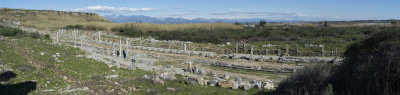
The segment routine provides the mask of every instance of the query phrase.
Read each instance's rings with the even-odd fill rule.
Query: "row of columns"
[[[254,45],[250,45],[250,58],[254,57],[253,56],[253,53]],[[325,51],[325,46],[322,46],[321,49],[321,56],[324,57]],[[299,46],[297,45],[295,47],[296,49],[295,50],[296,56],[299,56]],[[235,53],[238,53],[239,48],[239,44],[237,42],[235,48]],[[286,54],[289,54],[289,46],[290,45],[286,44],[286,48],[285,50]],[[242,44],[242,49],[245,54],[246,51],[246,46],[247,46],[246,44]],[[279,48],[277,51],[277,54],[281,54],[281,50]],[[268,54],[269,50],[267,49],[265,49],[266,54],[268,57]],[[332,52],[332,57],[333,55],[333,50]],[[336,50],[337,52],[337,49]]]

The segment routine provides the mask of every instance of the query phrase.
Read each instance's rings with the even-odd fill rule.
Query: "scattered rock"
[[[173,69],[173,66],[171,65],[169,65],[165,68],[172,69]]]
[[[235,80],[232,84],[232,89],[238,89],[239,87],[239,83],[236,81]]]
[[[239,77],[235,79],[235,81],[242,82],[242,78],[240,77]]]
[[[186,83],[191,84],[196,84],[200,82],[196,79],[194,78],[193,78],[188,78],[186,82]]]
[[[144,75],[143,78],[146,79],[150,79],[152,78],[148,75]]]
[[[229,80],[229,74],[225,73],[223,76],[223,79],[227,80],[228,78]]]
[[[155,76],[158,77],[159,77],[164,80],[174,80],[178,78],[175,77],[175,73],[171,72],[163,72],[162,74],[161,72],[159,76]]]
[[[169,91],[174,92],[178,90],[175,88],[167,87],[166,89]]]
[[[162,80],[158,77],[154,77],[153,79],[152,77],[152,82],[155,83],[160,84],[164,84],[164,81]]]
[[[212,78],[213,77],[217,76],[216,72],[212,71],[211,74]]]
[[[263,83],[263,88],[266,89],[274,89],[274,85],[272,81],[273,80],[269,80]]]
[[[205,73],[207,72],[203,69],[200,69],[199,73],[203,75],[207,74]]]
[[[251,87],[251,84],[247,83],[245,84],[244,84],[243,88],[244,90],[248,90],[251,89],[252,85]]]
[[[210,80],[209,84],[210,82],[210,86],[214,86],[219,82],[216,80]]]
[[[233,81],[229,80],[227,81],[219,82],[218,85],[223,88],[229,88],[233,86]]]
[[[261,82],[257,82],[255,85],[256,88],[261,89],[263,88],[263,84]]]
[[[118,77],[118,75],[108,75],[110,76],[105,76],[105,78],[110,79]]]
[[[68,80],[67,76],[63,76],[64,81],[65,80]]]

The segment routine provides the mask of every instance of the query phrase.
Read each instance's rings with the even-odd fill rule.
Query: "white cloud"
[[[179,7],[172,8],[175,9],[182,9],[184,8],[177,6]]]
[[[239,19],[254,18],[268,19],[285,20],[320,20],[337,19],[341,17],[325,17],[317,15],[311,15],[303,13],[299,13],[281,12],[274,12],[258,11],[254,11],[239,9],[229,9],[231,10],[220,12],[213,12],[209,14],[218,18],[227,18],[234,19],[241,18]]]
[[[200,10],[195,9],[187,9],[187,11],[192,12],[196,12]]]
[[[95,5],[97,6],[90,6],[83,8],[79,8],[72,10],[75,11],[84,12],[88,12],[105,13],[112,13],[123,12],[121,13],[126,12],[144,12],[158,10],[155,8],[134,8],[122,7],[116,8],[118,7],[105,6],[99,5]]]
[[[177,17],[181,16],[188,15],[188,13],[174,13],[172,14],[168,14],[165,16]]]

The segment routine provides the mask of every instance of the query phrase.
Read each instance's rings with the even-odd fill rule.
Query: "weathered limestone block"
[[[218,80],[210,80],[209,84],[210,82],[210,86],[215,86],[218,82]]]
[[[239,84],[238,81],[234,81],[232,85],[232,89],[238,89],[239,88]]]
[[[229,88],[233,86],[233,81],[229,80],[227,81],[218,82],[218,85],[223,88]]]
[[[199,83],[198,79],[194,78],[188,78],[186,82],[186,83],[191,84],[198,84]]]
[[[223,79],[227,80],[228,78],[229,80],[229,74],[225,73],[223,76]]]
[[[269,80],[263,83],[263,88],[266,89],[274,89],[274,85],[272,81],[273,80]]]

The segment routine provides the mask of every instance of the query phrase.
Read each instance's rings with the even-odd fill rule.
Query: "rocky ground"
[[[24,64],[33,68],[30,72],[36,77],[24,78],[17,77],[16,80],[33,80],[38,83],[37,88],[33,93],[37,94],[50,93],[60,93],[113,94],[134,93],[138,94],[197,93],[209,94],[212,93],[225,93],[226,90],[230,93],[254,93],[260,91],[250,88],[258,88],[262,90],[273,90],[277,83],[287,77],[297,69],[301,69],[305,64],[279,63],[272,61],[259,61],[249,60],[238,58],[224,58],[225,54],[220,54],[204,51],[192,51],[182,52],[185,50],[175,49],[164,49],[130,45],[128,55],[125,59],[121,56],[113,55],[113,45],[110,43],[94,40],[96,36],[81,30],[80,36],[74,36],[71,31],[59,34],[58,37],[55,33],[48,30],[37,30],[28,32],[37,32],[43,35],[50,34],[52,40],[40,39],[7,37],[2,43],[7,44],[7,47],[3,47],[3,50],[7,50],[11,54],[2,54],[1,62],[10,63],[2,66],[2,71],[13,71],[19,74],[25,75],[23,70],[21,72],[14,64]],[[124,38],[112,35],[103,34],[102,37],[113,40],[124,39]],[[14,54],[18,59],[12,61],[6,57]],[[5,82],[11,85],[17,81]],[[202,89],[205,91],[192,91],[196,89]],[[245,90],[230,90],[239,88]],[[278,59],[275,55],[270,58]],[[132,63],[132,59],[136,60],[135,64]],[[120,46],[125,49],[126,45]],[[117,51],[120,47],[116,45]],[[44,72],[49,72],[41,76]],[[236,56],[242,56],[240,53]],[[322,61],[327,58],[321,58]],[[25,65],[21,67],[27,68]],[[8,49],[13,47],[13,50]],[[28,62],[29,66],[25,62]]]

